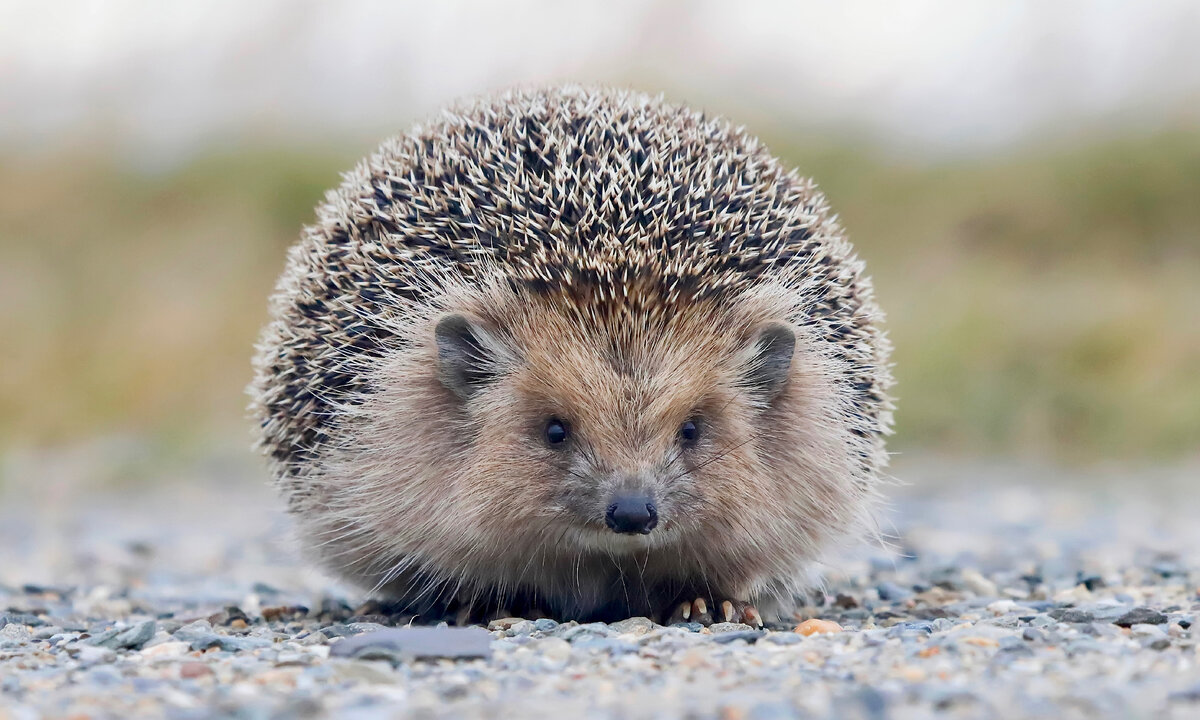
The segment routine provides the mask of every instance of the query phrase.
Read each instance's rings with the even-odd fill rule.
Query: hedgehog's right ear
[[[494,339],[484,330],[461,314],[451,314],[441,319],[436,326],[435,333],[438,355],[438,379],[462,400],[468,400],[484,386],[494,380],[498,375],[497,362],[500,349]]]
[[[771,323],[762,328],[755,341],[753,355],[747,370],[746,378],[747,386],[765,403],[770,403],[781,393],[789,378],[796,342],[795,332],[789,327],[781,323]]]

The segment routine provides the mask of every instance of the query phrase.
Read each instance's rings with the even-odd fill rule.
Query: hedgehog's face
[[[472,468],[464,480],[472,494],[504,497],[497,505],[511,509],[504,521],[542,532],[547,539],[611,553],[719,537],[721,531],[743,531],[752,511],[776,500],[777,484],[767,480],[779,437],[771,410],[790,382],[797,336],[786,324],[765,322],[751,328],[732,327],[702,313],[666,321],[664,328],[619,338],[542,311],[534,323],[513,323],[504,328],[456,314],[444,317],[436,327],[439,378],[468,413],[474,434]]]

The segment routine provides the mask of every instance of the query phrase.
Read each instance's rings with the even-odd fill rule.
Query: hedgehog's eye
[[[679,427],[679,437],[685,446],[690,446],[695,443],[699,436],[699,426],[696,420],[690,418]]]
[[[547,422],[545,428],[545,437],[548,443],[552,445],[559,445],[565,442],[569,436],[569,427],[566,422],[556,417],[551,417]]]

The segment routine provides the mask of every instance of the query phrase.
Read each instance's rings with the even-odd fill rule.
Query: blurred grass
[[[864,256],[889,316],[900,400],[895,450],[928,449],[957,454],[1033,456],[1076,461],[1196,457],[1200,437],[1200,132],[1181,131],[1077,143],[1074,147],[1031,148],[1008,156],[929,164],[907,163],[858,143],[764,135],[775,151],[821,183]],[[214,154],[164,172],[143,172],[101,156],[17,157],[0,160],[0,334],[0,448],[75,442],[100,435],[144,435],[167,447],[241,429],[251,344],[265,317],[265,302],[287,250],[324,191],[365,149],[294,148]]]

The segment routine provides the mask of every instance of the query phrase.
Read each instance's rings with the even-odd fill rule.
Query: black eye
[[[688,420],[681,425],[679,431],[679,438],[686,444],[691,444],[695,442],[699,435],[699,428],[697,424],[694,420]]]
[[[545,429],[545,435],[547,442],[553,445],[557,445],[566,441],[569,436],[569,432],[568,425],[563,421],[557,418],[550,418],[547,422]]]

